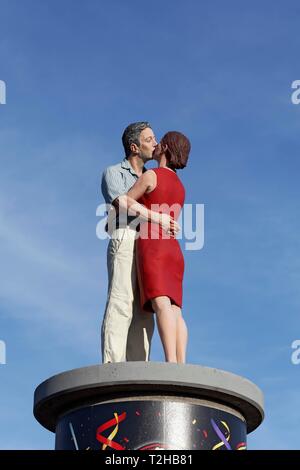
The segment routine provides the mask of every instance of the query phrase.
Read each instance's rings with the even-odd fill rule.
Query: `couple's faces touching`
[[[132,150],[139,154],[140,157],[145,161],[152,159],[154,155],[154,151],[158,145],[153,131],[151,128],[145,128],[140,134],[140,145],[139,147],[134,144],[131,145],[135,147]]]
[[[146,161],[153,158],[153,156],[157,143],[153,130],[150,128],[146,128],[141,132],[140,137],[140,152],[141,158],[145,161]]]

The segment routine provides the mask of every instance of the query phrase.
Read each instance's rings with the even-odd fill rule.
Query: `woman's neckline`
[[[170,171],[174,174],[176,175],[176,172],[172,169],[168,167],[157,167],[161,169],[166,169]]]

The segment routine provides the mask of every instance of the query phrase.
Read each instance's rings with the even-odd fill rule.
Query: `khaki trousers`
[[[101,337],[102,349],[102,363],[113,362],[138,361],[149,361],[151,341],[154,329],[154,318],[153,314],[143,311],[140,305],[140,300],[136,270],[135,253],[135,245],[136,231],[129,227],[114,230],[110,239],[107,252],[108,286],[108,297],[102,325]]]

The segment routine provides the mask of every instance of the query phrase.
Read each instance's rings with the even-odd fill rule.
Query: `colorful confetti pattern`
[[[110,451],[163,449],[186,450],[246,450],[246,427],[245,422],[234,415],[219,409],[176,401],[138,400],[133,401],[92,405],[74,411],[64,415],[57,425],[56,434],[56,449],[91,450]]]

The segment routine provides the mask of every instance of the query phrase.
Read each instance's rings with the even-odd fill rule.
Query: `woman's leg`
[[[182,316],[181,310],[177,305],[172,305],[172,309],[176,318],[176,351],[177,363],[186,363],[186,352],[188,336],[188,332],[186,324]]]
[[[177,362],[176,349],[176,317],[173,310],[169,297],[165,296],[160,296],[152,299],[152,307],[156,314],[159,334],[161,339],[164,350],[166,362]]]

